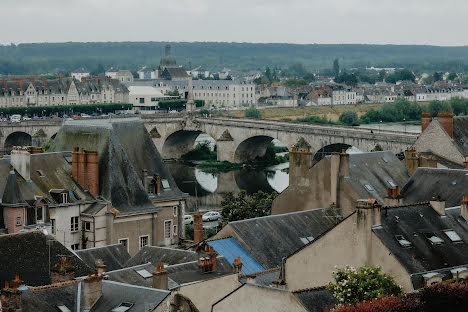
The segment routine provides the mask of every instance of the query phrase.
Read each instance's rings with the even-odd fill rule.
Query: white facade
[[[171,98],[164,95],[158,88],[150,86],[129,86],[129,98],[130,102],[133,106],[136,111],[147,111],[156,110],[158,107],[159,100],[167,98]]]
[[[72,72],[70,75],[71,77],[76,79],[80,81],[84,78],[86,78],[90,77],[90,73],[88,72],[76,71],[78,72]]]

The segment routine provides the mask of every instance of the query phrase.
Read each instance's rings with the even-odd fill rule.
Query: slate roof
[[[247,282],[247,277],[255,277],[255,284],[258,285],[263,286],[267,286],[267,287],[272,285],[273,281],[278,280],[280,277],[281,271],[280,267],[272,269],[271,269],[247,275],[242,275],[239,280],[242,284]]]
[[[301,303],[305,307],[307,311],[315,312],[316,311],[328,311],[329,309],[334,307],[337,302],[333,295],[327,290],[323,288],[316,289],[307,289],[294,292],[293,293]]]
[[[282,258],[287,256],[304,245],[308,241],[307,237],[312,239],[317,237],[322,233],[326,231],[339,221],[327,217],[322,208],[282,214],[231,222],[227,225],[235,232],[234,236],[245,249],[261,264],[266,268],[273,268],[281,265]]]
[[[218,254],[223,256],[229,263],[233,263],[236,258],[240,257],[242,264],[242,274],[249,274],[257,272],[264,271],[265,269],[259,262],[238,243],[236,239],[231,237],[212,241],[208,241],[207,244],[213,247]]]
[[[453,139],[454,143],[460,152],[463,156],[468,156],[468,117],[466,116],[455,116],[453,119]]]
[[[460,207],[446,208],[446,216],[441,216],[428,204],[420,204],[381,210],[381,225],[373,227],[372,230],[382,242],[398,260],[403,266],[409,274],[417,273],[441,269],[468,264],[468,223],[460,214]],[[454,230],[461,237],[461,242],[453,242],[444,231],[449,229]],[[443,240],[441,244],[432,244],[427,237],[429,232]],[[404,239],[410,242],[410,246],[401,246],[395,235],[402,235]]]
[[[161,263],[161,262],[166,264],[171,265],[189,262],[198,260],[198,255],[195,251],[177,249],[164,247],[150,246],[145,246],[136,254],[132,257],[125,263],[125,267],[129,267],[144,264],[149,262],[155,265]]]
[[[468,193],[468,171],[460,169],[421,168],[417,169],[408,182],[401,190],[405,203],[411,203],[426,202],[435,196],[439,196],[446,201],[446,207],[452,207],[460,204],[463,194]]]
[[[183,67],[166,67],[163,71],[161,75],[162,78],[171,79],[179,79],[184,78],[182,79],[187,79],[190,77],[189,76],[186,71]]]
[[[77,305],[77,301],[78,283],[57,288],[51,288],[39,291],[32,291],[28,288],[24,289],[21,294],[22,312],[35,312],[58,311],[57,306],[63,305],[72,311],[76,311]]]
[[[233,274],[233,269],[231,265],[224,257],[218,256],[217,259],[217,273],[204,273],[200,271],[198,265],[198,261],[194,261],[181,264],[172,265],[165,268],[169,275],[169,278],[180,285],[194,282],[207,280],[231,274]]]
[[[56,137],[50,149],[52,151],[71,151],[76,146],[89,150],[97,151],[99,159],[100,189],[100,195],[112,202],[113,207],[119,210],[121,214],[126,214],[151,210],[155,209],[142,183],[143,169],[146,169],[150,176],[159,174],[162,180],[167,180],[171,188],[167,189],[162,188],[162,193],[155,198],[163,200],[184,198],[188,195],[181,192],[164,164],[162,159],[144,125],[139,118],[130,118],[126,119],[88,120],[66,121]]]
[[[22,197],[16,177],[14,170],[11,170],[7,178],[7,180],[5,188],[3,192],[2,200],[2,204],[26,204],[26,203]]]
[[[62,255],[69,256],[72,264],[75,268],[75,276],[83,276],[88,274],[92,270],[79,258],[71,251],[65,247],[51,236],[47,236],[38,232],[31,232],[27,233],[20,233],[16,234],[0,235],[0,284],[3,285],[6,280],[13,280],[16,274],[19,274],[20,279],[24,281],[26,285],[35,286],[51,284],[49,275],[50,271],[49,267],[56,264]],[[49,245],[50,247],[50,266],[49,265]]]
[[[91,248],[79,250],[75,251],[75,252],[89,267],[94,268],[97,260],[101,259],[106,266],[107,271],[111,271],[123,268],[125,263],[131,258],[125,247],[121,244],[114,244],[100,247]]]
[[[383,203],[388,187],[394,187],[388,182],[392,182],[401,187],[406,184],[409,179],[407,169],[403,163],[390,151],[383,151],[381,152],[357,153],[349,155],[349,166],[350,176],[345,178],[360,196],[360,198],[376,198],[379,203]],[[366,184],[371,186],[372,192],[366,188]],[[325,158],[330,160],[330,155]]]

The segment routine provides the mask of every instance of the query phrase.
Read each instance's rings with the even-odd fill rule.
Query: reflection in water
[[[242,190],[246,190],[249,195],[260,190],[266,192],[270,193],[274,191],[281,192],[288,186],[289,178],[288,173],[280,171],[288,167],[290,163],[285,163],[278,165],[269,167],[264,170],[243,169],[226,172],[212,173],[207,173],[186,164],[178,162],[167,162],[166,165],[173,176],[177,185],[184,192],[192,196],[187,201],[187,212],[194,212],[198,209],[200,211],[215,210],[220,210],[223,197],[227,192],[232,192],[236,193]]]

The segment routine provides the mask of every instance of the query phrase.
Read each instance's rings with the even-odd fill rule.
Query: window
[[[61,193],[61,203],[68,203],[68,194],[66,193]]]
[[[460,236],[453,230],[444,230],[444,232],[449,238],[452,242],[461,242],[462,240]]]
[[[21,225],[21,217],[17,217],[16,220],[16,225],[19,226]]]
[[[91,223],[88,221],[84,221],[83,224],[84,230],[87,231],[91,231]]]
[[[432,232],[426,232],[422,234],[429,240],[429,242],[433,245],[439,245],[443,243],[444,241],[434,233]]]
[[[139,102],[140,104],[144,104],[145,103],[145,99],[143,98],[139,98]]]
[[[78,250],[79,248],[79,244],[72,244],[71,247],[72,250]]]
[[[412,244],[402,235],[396,235],[395,237],[401,246],[406,247],[411,247]]]
[[[150,236],[146,235],[144,236],[140,236],[140,249],[143,248],[143,247],[148,245],[149,237]]]
[[[373,188],[370,184],[366,184],[364,185],[367,190],[367,191],[371,192],[375,190]]]
[[[126,249],[128,253],[129,250],[129,245],[128,240],[129,242],[128,238],[123,238],[121,239],[120,240],[119,238],[118,243],[123,245]]]
[[[164,226],[165,224],[165,228],[164,235],[165,239],[170,239],[171,237],[171,229],[172,221],[168,220],[170,221],[165,221]]]
[[[145,269],[140,269],[142,270],[136,270],[136,272],[144,278],[146,278],[144,279],[148,278],[152,277],[152,274]]]
[[[173,235],[176,236],[178,235],[177,226],[178,225],[174,225],[173,228]]]
[[[43,206],[37,206],[36,209],[36,221],[42,221],[43,219]]]
[[[52,234],[56,234],[56,220],[54,219],[50,219],[51,223],[51,230]]]
[[[178,208],[179,207],[175,206],[173,208],[173,216],[176,217],[177,216],[177,212]]]
[[[129,310],[133,307],[134,304],[133,303],[123,302],[118,306],[111,310],[111,312],[125,312]]]
[[[77,216],[75,217],[71,217],[71,232],[75,232],[78,231],[78,224],[79,220],[78,222],[79,217]]]

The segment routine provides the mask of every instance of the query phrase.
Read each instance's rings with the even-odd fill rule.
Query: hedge
[[[132,104],[124,103],[109,103],[107,104],[91,104],[69,105],[47,106],[40,106],[18,107],[0,107],[0,114],[4,115],[8,115],[19,114],[23,116],[26,115],[32,116],[37,115],[35,116],[58,114],[62,115],[65,114],[74,114],[85,113],[89,114],[98,112],[101,113],[109,113],[114,112],[118,110],[129,110],[133,108]]]
[[[177,99],[173,100],[165,100],[159,101],[159,108],[162,109],[171,109],[176,109],[185,108],[187,100],[185,99]],[[203,107],[204,105],[204,100],[194,100],[196,107]]]

